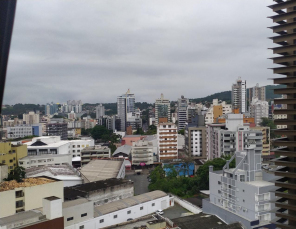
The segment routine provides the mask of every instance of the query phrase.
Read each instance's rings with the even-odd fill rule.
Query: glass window
[[[101,218],[100,223],[103,223],[104,221],[104,219],[102,219]]]
[[[126,214],[131,214],[131,210],[130,210],[126,212],[128,213]]]
[[[117,215],[112,216],[115,218],[117,218]]]
[[[71,217],[67,218],[67,221],[70,221],[74,219],[74,217]]]
[[[81,217],[83,217],[87,216],[87,213],[83,213],[82,215],[81,213]]]

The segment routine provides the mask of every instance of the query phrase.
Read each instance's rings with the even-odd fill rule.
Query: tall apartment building
[[[167,99],[165,99],[163,94],[161,94],[161,98],[157,99],[156,98],[155,107],[155,125],[157,126],[159,123],[159,119],[162,118],[167,118],[168,122],[172,121],[171,120],[171,117],[170,112],[171,114],[170,107],[170,101]]]
[[[66,123],[59,122],[56,122],[52,123],[47,123],[46,126],[46,136],[60,136],[62,140],[67,140],[68,136],[67,129],[68,124]]]
[[[247,112],[247,101],[246,86],[246,82],[245,80],[241,80],[240,76],[236,83],[232,85],[232,91],[231,95],[232,107],[234,109],[238,109],[240,113],[244,113]]]
[[[247,88],[248,92],[248,100],[250,104],[252,102],[253,98],[257,98],[257,99],[262,101],[266,101],[266,93],[265,86],[259,87],[259,85],[257,82],[256,86],[248,89]]]
[[[178,107],[177,114],[178,126],[178,130],[182,130],[186,127],[185,126],[187,119],[187,109],[189,102],[189,100],[182,95],[181,98],[178,99]]]
[[[101,104],[97,106],[96,109],[96,119],[98,119],[104,116],[105,116],[105,107]]]
[[[208,124],[217,122],[217,118],[221,117],[223,115],[230,113],[232,113],[232,105],[230,104],[228,104],[224,101],[223,100],[220,104],[218,100],[219,99],[213,99],[213,103],[212,104],[206,112],[205,117],[205,123]]]
[[[263,143],[262,155],[265,156],[270,155],[270,127],[251,127],[251,130],[257,130],[262,132],[262,145]]]
[[[130,92],[129,88],[128,91],[124,94],[120,96],[117,97],[117,113],[120,120],[120,130],[117,131],[125,131],[127,126],[126,125],[127,117],[127,113],[134,113],[135,111],[135,95],[131,93]]]
[[[138,109],[133,113],[127,113],[126,126],[127,128],[130,127],[133,129],[131,130],[137,130],[139,127],[141,130],[142,126],[142,123],[141,114],[139,110]]]
[[[52,102],[52,103],[49,104],[48,102],[45,106],[45,115],[52,115],[58,112],[58,104]]]
[[[278,228],[296,228],[296,199],[295,201],[296,189],[296,134],[295,128],[296,122],[296,107],[295,90],[296,76],[295,55],[296,49],[295,40],[295,32],[296,26],[295,21],[296,16],[295,12],[296,6],[296,1],[275,1],[275,4],[268,6],[274,11],[275,15],[270,17],[275,24],[271,29],[276,33],[274,37],[271,38],[277,47],[272,48],[274,54],[278,55],[272,58],[274,63],[281,65],[274,68],[273,69],[274,74],[278,74],[285,77],[278,77],[273,79],[275,84],[279,84],[286,85],[286,88],[277,89],[273,90],[275,94],[283,94],[287,96],[285,99],[274,99],[274,104],[284,104],[286,109],[273,110],[275,115],[287,114],[287,118],[274,121],[275,125],[287,125],[287,129],[277,129],[274,134],[286,137],[274,141],[274,147],[281,147],[275,151],[276,156],[283,156],[276,159],[275,164],[282,167],[275,171],[275,175],[282,177],[274,183],[279,189],[275,192],[278,199],[276,203],[276,216],[280,217],[274,222]]]
[[[81,166],[88,164],[91,160],[103,158],[110,158],[111,156],[111,149],[106,146],[96,145],[92,145],[94,146],[85,147],[87,148],[82,149],[81,154]]]
[[[25,122],[25,124],[38,124],[40,120],[39,118],[39,114],[35,114],[35,113],[36,112],[32,111],[27,114],[23,114],[23,122]]]
[[[178,157],[178,138],[177,127],[174,123],[168,122],[164,122],[159,124],[158,123],[157,129],[158,149],[158,153],[160,161],[167,159],[177,159]]]
[[[223,155],[233,155],[235,151],[241,151],[251,146],[255,147],[256,152],[259,151],[261,152],[263,148],[262,143],[262,132],[258,130],[251,130],[248,124],[243,124],[243,114],[228,114],[226,120],[226,124],[208,124],[207,131],[208,142],[207,145],[207,155],[210,160],[221,157]]]
[[[251,117],[253,117],[255,118],[255,122],[256,126],[260,126],[261,121],[262,123],[262,118],[268,118],[269,114],[269,106],[267,101],[258,100],[257,98],[253,98],[253,99],[250,105],[250,109],[249,109]]]
[[[191,118],[191,122],[188,122],[185,128],[184,134],[185,136],[185,149],[187,154],[193,157],[198,158],[206,158],[207,144],[206,146],[207,140],[207,130],[205,126],[204,116],[200,114],[199,116],[198,114]]]
[[[245,149],[246,150],[236,152],[234,157],[229,161],[228,160],[222,171],[213,171],[213,166],[210,166],[209,171],[209,177],[210,199],[203,199],[203,212],[213,214],[218,216],[228,224],[235,222],[241,222],[246,229],[261,228],[275,228],[271,221],[275,218],[275,214],[271,212],[275,205],[273,200],[275,196],[273,191],[275,186],[269,181],[276,177],[261,170],[261,152],[250,147]],[[235,168],[230,168],[229,163],[235,158],[236,165]]]

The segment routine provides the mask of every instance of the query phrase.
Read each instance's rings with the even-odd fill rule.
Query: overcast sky
[[[271,0],[164,0],[41,0],[18,0],[4,98],[4,104],[62,102],[81,99],[83,103],[116,102],[116,98],[130,89],[136,96],[136,101],[154,102],[163,93],[166,99],[175,100],[182,95],[188,98],[203,97],[217,92],[229,90],[239,76],[247,81],[247,88],[257,84],[264,85],[272,84],[272,71],[266,68],[274,67],[270,59],[272,52],[267,48],[274,47],[271,40],[266,37],[274,36],[269,28],[273,20],[266,18],[274,14],[267,6],[275,3]]]

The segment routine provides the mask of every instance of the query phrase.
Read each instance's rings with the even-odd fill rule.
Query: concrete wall
[[[70,207],[66,208],[63,208],[64,224],[65,227],[72,226],[78,223],[90,220],[91,219],[93,219],[94,213],[94,211],[93,202],[89,201],[91,202],[88,202]],[[66,220],[69,218],[73,216],[73,220],[69,221]],[[81,215],[83,214],[88,214],[85,216]]]
[[[0,192],[0,218],[12,215],[16,213],[16,203],[15,190],[10,190],[12,191],[6,191]]]
[[[170,205],[170,200],[169,196],[167,196],[133,206],[117,211],[101,216],[71,226],[65,227],[65,229],[79,229],[83,224],[84,228],[91,229],[96,229],[105,227],[122,223],[128,221],[126,220],[130,218],[132,219],[139,218],[146,215],[151,214],[160,209],[165,209],[169,207]],[[143,210],[140,210],[140,207],[143,207]],[[131,211],[131,213],[127,214],[128,211]],[[156,204],[154,205],[156,206],[152,206],[152,203]],[[162,207],[165,203],[166,207]],[[104,220],[104,221],[100,223],[100,220]],[[115,215],[117,215],[117,218],[114,218]]]
[[[170,195],[174,197],[174,201],[184,208],[191,212],[195,214],[198,214],[202,212],[202,209],[198,207],[187,201],[177,197],[177,196],[170,194]]]
[[[63,186],[63,182],[61,181],[56,181],[54,182],[41,185],[31,186],[33,187],[27,187],[23,188],[24,192],[25,211],[33,209],[42,207],[42,199],[46,197],[53,196],[55,196],[63,200],[64,198]],[[16,192],[13,189],[12,192]]]
[[[116,178],[123,178],[121,179],[125,178],[125,163],[122,163],[121,167]]]
[[[128,184],[120,185],[102,190],[102,189],[96,192],[91,193],[88,198],[88,200],[94,201],[94,204],[99,206],[100,205],[101,205],[115,201],[122,199],[123,199],[135,196],[134,195],[134,186],[131,182],[131,184]]]
[[[0,165],[0,182],[2,182],[4,178],[7,178],[8,174],[8,166],[6,165]]]

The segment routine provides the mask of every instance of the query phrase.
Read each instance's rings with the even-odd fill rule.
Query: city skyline
[[[271,0],[258,1],[252,0],[236,2],[229,1],[208,0],[210,1],[189,1],[185,4],[178,2],[170,2],[170,7],[163,1],[108,3],[100,1],[90,1],[82,5],[80,1],[72,1],[70,5],[65,1],[32,1],[18,2],[11,48],[4,99],[4,104],[27,103],[45,103],[50,96],[50,101],[60,101],[64,98],[82,99],[91,103],[97,101],[104,103],[111,102],[110,98],[115,98],[122,89],[130,88],[137,96],[137,101],[153,102],[156,95],[162,93],[168,98],[175,101],[182,94],[188,98],[203,97],[218,91],[230,90],[230,84],[239,76],[247,80],[249,86],[253,86],[257,83],[264,85],[272,84],[267,79],[273,76],[267,68],[272,67],[269,58],[272,52],[266,48],[272,47],[272,41],[266,41],[266,37],[271,37],[273,33],[265,28],[273,25],[267,17],[271,13],[266,6],[272,4]],[[240,15],[241,8],[252,13]],[[207,17],[209,10],[215,17]],[[94,95],[99,91],[99,97]]]

